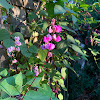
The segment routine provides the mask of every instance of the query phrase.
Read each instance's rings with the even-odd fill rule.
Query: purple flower
[[[37,77],[39,75],[38,66],[35,66],[34,68],[34,72]]]
[[[61,31],[61,27],[58,25],[59,26],[55,25],[54,24],[53,30],[58,33],[62,32]]]
[[[17,60],[15,59],[11,62],[13,63],[17,63]]]
[[[44,50],[45,49],[45,45],[43,45],[45,44],[41,45],[41,49]]]
[[[38,66],[36,66],[35,65],[34,70],[37,70],[38,72]]]
[[[56,34],[53,35],[53,40],[57,42],[61,41],[61,37],[59,36],[56,37]]]
[[[20,52],[20,48],[18,47],[17,46],[16,51]]]
[[[21,42],[19,41],[17,41],[15,42],[17,46],[21,46]]]
[[[39,74],[39,72],[38,71],[34,71],[35,75],[38,76]]]
[[[61,32],[61,27],[58,25],[56,28],[56,32],[58,33]]]
[[[55,24],[55,19],[53,18],[51,22],[51,26],[54,26]]]
[[[50,57],[52,57],[52,52],[49,52],[48,55]]]
[[[9,53],[15,50],[15,48],[16,47],[12,46],[7,49],[7,53]]]
[[[52,40],[52,36],[49,34],[46,35],[48,36],[44,36],[43,40],[46,44],[47,43]]]
[[[49,29],[46,30],[50,33],[54,32],[53,31],[51,27],[50,25]]]
[[[58,36],[55,41],[57,42],[61,41],[61,37],[59,36]]]
[[[56,34],[54,34],[53,37],[52,37],[55,42],[56,39]]]
[[[1,46],[0,44],[0,48],[3,48],[2,44]]]
[[[49,50],[53,50],[55,47],[55,45],[53,43],[49,43],[45,45],[45,48]]]
[[[16,36],[14,37],[15,41],[19,41],[20,39],[20,37],[18,36]]]

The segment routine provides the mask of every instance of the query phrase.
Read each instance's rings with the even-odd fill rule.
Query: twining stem
[[[22,100],[23,100],[26,94],[29,90],[33,83],[37,77],[36,75],[34,79],[32,82],[27,89],[27,90],[23,96]],[[50,51],[49,50],[47,56],[46,60],[41,68],[41,71],[42,69],[48,60],[48,55]]]
[[[14,52],[14,50],[11,56],[11,63],[7,74],[7,76],[10,70],[12,65],[13,65],[12,60]]]
[[[7,76],[10,70],[12,65],[13,65],[12,61],[14,53],[14,52],[13,50],[11,57],[11,64],[8,71]],[[16,49],[16,44],[15,47]]]
[[[23,100],[26,94],[30,88],[37,77],[36,75],[34,79],[32,82],[27,89],[27,90],[23,96],[22,100]]]

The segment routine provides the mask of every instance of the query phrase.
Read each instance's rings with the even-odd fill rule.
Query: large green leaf
[[[29,57],[33,54],[29,52],[28,53],[28,49],[26,45],[26,44],[23,43],[20,47],[21,48],[21,52],[24,56]]]
[[[5,29],[0,29],[0,41],[6,39],[10,38],[10,33]]]
[[[32,53],[38,53],[38,48],[34,45],[33,45],[29,47],[28,51]]]
[[[99,2],[100,5],[100,0],[98,0]]]
[[[54,10],[54,14],[62,14],[66,12],[66,11],[63,7],[59,5],[55,5]]]
[[[71,42],[75,44],[75,40],[71,35],[67,35],[67,41]]]
[[[5,8],[9,11],[10,8],[13,8],[13,6],[9,4],[6,0],[0,0],[0,6],[1,6]]]
[[[63,62],[66,67],[70,69],[78,76],[76,72],[70,65],[66,59],[64,59]]]
[[[9,38],[10,39],[7,39],[3,40],[3,45],[7,48],[12,47],[10,46],[15,46],[15,41]]]
[[[72,16],[72,20],[74,24],[77,22],[77,18],[73,15]]]
[[[9,97],[9,96],[6,92],[2,91],[1,94],[1,98],[4,99]],[[0,100],[1,100],[1,99],[0,98]]]
[[[38,17],[34,12],[31,12],[28,14],[29,20],[30,21],[34,19],[38,18]]]
[[[66,6],[65,9],[65,10],[71,13],[76,14],[78,13],[76,13],[72,10],[67,8]]]
[[[46,95],[44,95],[40,92],[38,92],[31,90],[29,91],[28,91],[23,100],[45,100],[43,99],[48,100],[50,99],[51,98]]]
[[[1,81],[0,83],[0,89],[1,89],[6,92],[9,95],[11,96],[19,95],[19,93],[21,93],[22,89],[21,89],[21,86],[19,86],[19,83],[17,82],[17,84],[16,84],[15,80],[16,80],[17,76],[19,76],[19,74],[9,77]],[[23,81],[23,79],[18,82]],[[17,85],[18,84],[18,85]]]
[[[14,98],[9,97],[9,98],[0,99],[1,100],[19,100]]]
[[[48,17],[49,16],[53,17],[54,15],[54,9],[55,3],[51,2],[47,3],[46,4],[46,9],[48,13]]]
[[[24,85],[23,84],[23,77],[21,72],[16,76],[15,80],[15,84],[19,85],[20,86]]]
[[[69,31],[76,34],[77,33],[73,30],[64,25],[61,25],[62,28],[67,30],[68,31]]]
[[[71,48],[77,52],[82,55],[84,55],[84,54],[81,49],[77,46],[73,44],[71,44]]]
[[[61,42],[57,43],[57,50],[61,53],[63,53],[67,48],[67,41],[59,41]]]
[[[41,61],[44,61],[42,62],[46,61],[46,57],[47,57],[48,50],[44,49],[46,50],[39,49],[38,54],[39,57]]]
[[[43,99],[48,100],[50,99],[52,90],[51,89],[47,84],[43,84],[41,89],[40,87],[38,90],[38,92],[32,90],[28,91],[23,100],[45,100]],[[58,100],[54,95],[54,93],[52,93],[52,100]]]
[[[33,81],[32,87],[39,87],[39,83],[41,79],[41,77],[37,77],[34,82]],[[32,79],[25,84],[29,84],[30,85],[34,79],[35,78]]]

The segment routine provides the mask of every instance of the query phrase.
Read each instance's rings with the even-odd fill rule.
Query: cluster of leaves
[[[24,96],[24,100],[44,100],[44,98],[48,100],[52,97],[52,100],[62,100],[66,98],[62,97],[68,94],[66,93],[69,93],[69,98],[74,100],[75,99],[80,96],[80,94],[84,93],[85,91],[91,93],[89,92],[94,91],[90,94],[95,96],[98,100],[97,96],[99,92],[98,88],[99,86],[98,82],[96,82],[98,78],[94,78],[99,75],[98,74],[99,72],[97,71],[99,67],[99,42],[97,45],[95,41],[99,41],[99,36],[95,31],[95,35],[91,32],[94,31],[94,26],[96,26],[99,21],[100,21],[98,16],[94,19],[95,10],[100,8],[99,7],[99,3],[93,3],[95,2],[90,3],[85,0],[75,0],[71,3],[66,0],[58,0],[55,2],[52,0],[48,1],[44,0],[42,0],[42,6],[38,9],[33,12],[29,12],[28,15],[28,21],[26,24],[30,25],[30,30],[29,28],[30,33],[32,33],[30,37],[29,42],[26,46],[23,35],[19,32],[16,32],[11,35],[8,31],[4,29],[0,29],[0,41],[3,41],[3,45],[7,48],[11,46],[14,46],[14,40],[13,40],[15,36],[19,36],[22,44],[20,48],[21,48],[21,52],[19,53],[15,53],[15,54],[17,58],[18,62],[11,67],[11,70],[9,74],[7,72],[8,69],[0,68],[0,87],[1,95],[0,99],[3,100],[14,100],[23,98],[23,94]],[[56,24],[58,24],[62,27],[62,31],[59,35],[61,36],[61,40],[63,40],[56,44],[56,48],[52,51],[53,57],[51,58],[46,62],[45,62],[48,54],[48,50],[42,50],[40,49],[41,43],[43,36],[47,34],[47,29],[50,24],[50,20],[53,18],[57,19],[56,20]],[[3,6],[2,11],[5,7],[9,12],[9,8],[12,8],[12,6],[5,0],[4,1],[0,0],[0,6]],[[83,71],[77,63],[79,59],[83,59],[89,62],[85,64],[84,69]],[[43,65],[43,68],[40,73],[36,78],[34,82],[35,75],[34,72],[34,66],[35,66],[38,65],[40,70],[41,69]],[[67,91],[67,88],[66,88],[68,84],[70,85],[69,88],[68,92],[64,92],[67,94],[63,94],[63,91]],[[37,43],[34,43],[33,40],[38,35],[38,39]],[[85,47],[83,48],[86,50],[82,50],[81,43],[83,43]],[[87,38],[88,45],[84,42]],[[68,82],[66,86],[65,84],[70,78],[69,83]],[[53,89],[57,91],[54,94]],[[68,78],[68,73],[70,73],[69,76],[70,77]],[[29,89],[30,89],[27,93],[25,92]],[[88,41],[90,37],[91,41]],[[4,5],[7,3],[8,6]],[[76,93],[77,89],[79,89],[78,92],[77,91]],[[74,72],[73,76],[73,73],[70,72]],[[87,80],[92,79],[89,81]],[[92,74],[93,78],[91,76]]]

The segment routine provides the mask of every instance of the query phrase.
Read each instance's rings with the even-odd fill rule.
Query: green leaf
[[[77,18],[73,15],[72,16],[72,20],[74,24],[77,22]]]
[[[85,10],[89,10],[87,9],[91,6],[85,3],[82,4],[79,6],[81,7]]]
[[[2,90],[1,95],[2,99],[4,99],[10,96],[5,92],[3,91]],[[0,100],[1,100],[1,99],[0,98]]]
[[[68,68],[65,67],[61,69],[61,74],[64,79],[66,79],[67,75],[66,70]]]
[[[51,2],[47,3],[46,4],[46,9],[48,13],[48,17],[49,16],[53,17],[54,15],[54,9],[55,3]]]
[[[43,31],[47,31],[46,30],[48,26],[48,23],[46,22],[44,22],[43,24],[43,28],[42,26]]]
[[[0,99],[1,100],[19,100],[14,98],[8,97],[10,98]]]
[[[23,44],[20,46],[21,52],[24,56],[29,57],[33,54],[29,52],[28,53],[28,49],[26,45],[26,44]]]
[[[1,6],[5,8],[9,11],[10,8],[13,8],[13,6],[9,4],[6,0],[0,0],[0,6]]]
[[[71,44],[71,48],[77,52],[82,55],[84,55],[84,54],[79,47],[73,44]]]
[[[68,31],[69,31],[76,34],[77,33],[73,30],[72,30],[66,26],[65,25],[61,25],[62,28],[67,30]]]
[[[6,39],[10,38],[10,33],[6,30],[4,29],[0,29],[0,41]]]
[[[33,81],[32,87],[40,87],[39,84],[39,83],[41,79],[41,77],[37,77],[34,82]],[[32,79],[25,84],[29,84],[30,85],[34,79],[35,78]]]
[[[66,6],[65,9],[65,10],[71,13],[76,14],[78,13],[76,13],[72,10],[67,8]]]
[[[29,20],[30,21],[34,19],[38,18],[38,17],[34,12],[31,12],[28,14]]]
[[[98,0],[99,2],[100,5],[100,0]]]
[[[67,35],[67,41],[71,42],[75,44],[75,40],[71,35]]]
[[[67,89],[64,84],[64,80],[62,79],[57,80],[58,82],[61,86],[63,90],[67,91]]]
[[[63,95],[60,93],[58,96],[59,100],[63,100]]]
[[[21,72],[18,74],[17,75],[15,79],[15,84],[18,84],[16,85],[22,86],[23,84],[23,77]]]
[[[46,50],[39,49],[38,54],[39,57],[41,61],[44,61],[42,62],[46,61],[46,57],[47,57],[48,50],[44,49]]]
[[[100,53],[98,51],[94,50],[93,50],[90,48],[88,48],[94,56],[96,56]]]
[[[6,76],[8,71],[6,71],[8,70],[4,68],[0,68],[0,75],[2,76]]]
[[[57,43],[57,50],[61,53],[65,51],[67,47],[67,41],[59,41],[61,42]]]
[[[24,75],[29,76],[34,76],[34,73],[30,71],[26,71],[26,74]]]
[[[70,69],[78,76],[76,72],[70,65],[67,60],[64,59],[63,62],[66,67]]]
[[[15,46],[15,41],[11,39],[6,39],[4,40],[3,41],[3,45],[7,48],[12,47],[10,46]]]
[[[8,95],[12,96],[19,95],[19,92],[20,94],[22,90],[20,86],[15,83],[15,80],[18,74],[13,76],[12,76],[5,79],[0,82],[0,89],[1,89],[7,93]]]
[[[38,53],[38,48],[34,45],[33,45],[29,47],[28,51],[32,53]]]
[[[59,5],[55,5],[54,8],[54,14],[62,14],[66,12],[66,11],[63,7]]]
[[[48,100],[51,98],[49,96],[45,95],[41,92],[43,92],[43,89],[40,93],[38,90],[38,92],[31,90],[29,91],[28,91],[23,100],[45,100],[43,99]],[[52,99],[55,100],[59,100],[57,99]]]
[[[39,91],[40,92],[44,93],[43,94],[43,95],[47,95],[49,98],[51,96],[51,92],[52,92],[51,88],[46,84],[42,84],[42,87],[44,88],[40,88]]]

